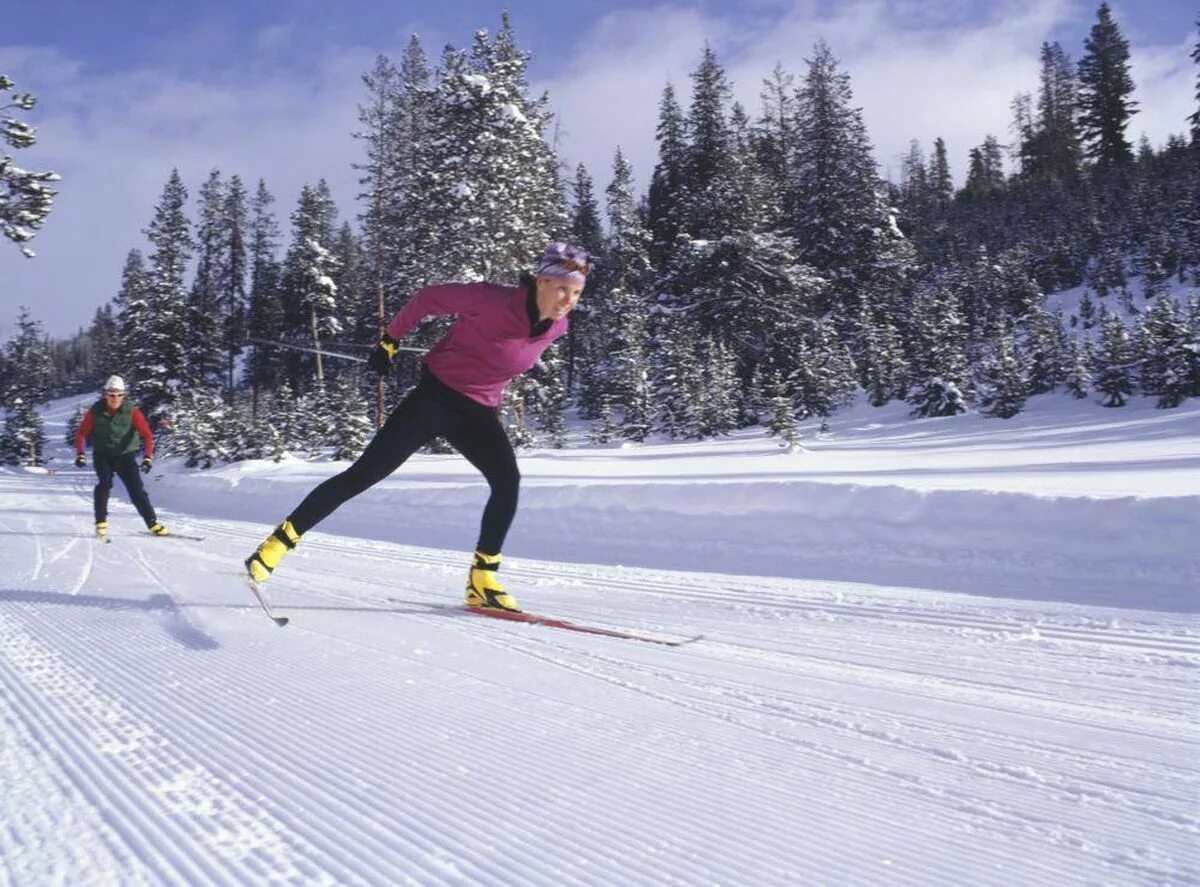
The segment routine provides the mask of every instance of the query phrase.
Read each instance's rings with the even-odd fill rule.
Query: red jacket
[[[148,458],[152,457],[153,453],[154,438],[148,423],[143,414],[137,406],[132,408],[131,420],[134,428],[142,439],[144,444],[144,455]],[[85,414],[77,432],[75,440],[75,447],[78,454],[82,454],[85,449],[85,441],[91,434],[94,427],[93,413],[90,408]]]

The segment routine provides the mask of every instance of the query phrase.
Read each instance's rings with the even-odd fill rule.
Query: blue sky
[[[254,3],[226,0],[189,4],[119,0],[42,0],[38,3],[20,3],[4,11],[5,35],[19,35],[21,44],[52,45],[87,62],[99,71],[119,71],[140,64],[171,67],[201,65],[213,59],[225,65],[259,49],[259,34],[272,29],[285,29],[292,49],[302,52],[334,45],[369,44],[382,38],[397,41],[413,30],[426,34],[440,32],[459,44],[461,35],[496,21],[500,10],[508,8],[527,45],[536,52],[559,42],[560,36],[574,28],[585,29],[607,14],[646,7],[645,3],[589,0],[522,2],[395,3],[376,0],[340,0],[333,6],[325,0],[264,0]],[[1147,0],[1114,5],[1124,32],[1134,41],[1171,43],[1197,18],[1197,6],[1182,0]],[[983,22],[1005,8],[1019,8],[1019,4],[961,2],[877,4],[894,8],[917,27],[939,24],[945,27]],[[767,2],[687,3],[687,8],[711,12],[725,10],[733,21],[779,16],[790,10],[829,11],[852,4]],[[1078,44],[1099,3],[1071,3],[1048,38]]]
[[[815,40],[824,37],[849,73],[885,174],[895,169],[910,140],[946,139],[959,183],[969,150],[990,133],[1007,139],[1012,95],[1036,89],[1037,53],[1043,40],[1058,40],[1077,59],[1099,4],[1069,0],[854,0],[847,2],[648,3],[644,2],[375,2],[371,0],[172,3],[75,0],[6,3],[0,15],[0,70],[38,95],[39,145],[16,155],[20,166],[56,170],[63,178],[55,211],[32,245],[40,256],[30,261],[0,243],[0,338],[8,338],[19,304],[27,304],[54,336],[73,332],[116,292],[126,251],[144,246],[142,231],[171,166],[178,166],[193,194],[211,168],[268,181],[284,224],[302,184],[326,177],[345,217],[355,214],[356,104],[362,97],[360,78],[380,52],[396,57],[414,32],[434,59],[446,42],[467,45],[475,28],[497,28],[503,8],[509,8],[520,44],[534,54],[530,75],[536,90],[546,89],[559,118],[558,148],[570,165],[585,162],[601,190],[609,179],[613,153],[620,144],[644,184],[655,160],[653,135],[657,102],[664,83],[673,81],[684,97],[702,46],[710,42],[726,67],[738,98],[756,112],[761,81],[778,62],[798,76]],[[1141,112],[1130,131],[1159,145],[1194,109],[1195,66],[1189,59],[1198,7],[1175,0],[1125,0],[1110,5],[1131,46]]]

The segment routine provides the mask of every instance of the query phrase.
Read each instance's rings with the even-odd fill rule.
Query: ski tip
[[[246,585],[267,617],[271,619],[277,626],[282,627],[286,626],[290,622],[289,617],[275,615],[262,593],[260,586],[250,575],[243,573],[242,577]]]

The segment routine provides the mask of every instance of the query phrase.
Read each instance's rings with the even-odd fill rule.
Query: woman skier
[[[417,291],[394,317],[370,356],[370,367],[382,374],[389,369],[401,339],[426,316],[455,315],[457,319],[446,334],[423,356],[420,382],[388,418],[358,459],[349,468],[318,485],[245,561],[246,571],[255,583],[265,582],[286,552],[296,547],[303,535],[345,502],[386,477],[435,436],[441,436],[481,471],[491,487],[465,588],[467,606],[521,612],[517,602],[496,579],[503,543],[516,511],[520,478],[513,449],[497,415],[503,392],[513,377],[530,369],[550,345],[568,332],[568,316],[580,298],[590,266],[586,251],[559,241],[548,245],[534,275],[523,274],[517,287],[485,283],[456,283],[430,286]]]
[[[154,441],[150,427],[140,409],[127,400],[125,383],[120,376],[112,375],[106,380],[101,398],[86,412],[76,433],[75,446],[77,453],[75,464],[79,467],[86,467],[85,441],[91,437],[94,468],[98,478],[93,494],[95,533],[102,538],[107,536],[107,506],[114,473],[120,477],[134,505],[151,533],[158,536],[169,535],[167,530],[158,520],[138,472],[136,451],[144,445],[141,471],[146,474],[151,470]]]

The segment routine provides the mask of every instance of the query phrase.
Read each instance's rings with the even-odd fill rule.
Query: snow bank
[[[526,482],[520,510],[507,546],[510,555],[574,562],[878,583],[1008,597],[1187,612],[1197,610],[1200,566],[1196,545],[1200,497],[1121,498],[1053,497],[975,490],[920,490],[898,487],[788,481],[720,482],[554,483]],[[321,525],[321,530],[413,545],[468,550],[474,542],[487,485],[419,477],[385,482],[343,507]],[[199,516],[260,520],[266,528],[290,512],[317,480],[306,473],[247,479],[217,472],[165,475],[155,488],[156,503]]]

